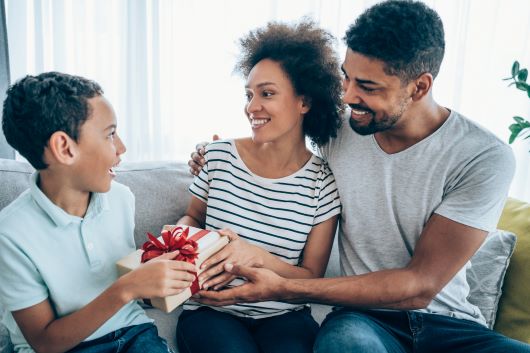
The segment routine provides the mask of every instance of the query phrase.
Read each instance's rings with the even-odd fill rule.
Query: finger
[[[231,263],[225,263],[224,266],[224,270],[227,272],[231,273],[237,277],[244,277],[248,279],[246,280],[253,281],[256,277],[256,269],[251,267],[239,265],[235,265]]]
[[[200,155],[204,155],[205,151],[205,146],[209,144],[209,142],[204,141],[206,142],[201,142],[196,145],[195,147],[196,153],[197,151]]]
[[[214,265],[219,263],[225,260],[230,254],[231,253],[229,247],[227,250],[227,245],[221,250],[215,254],[210,257],[201,264],[200,268],[203,269],[208,269]]]
[[[218,290],[224,287],[233,281],[236,277],[237,276],[231,275],[225,280],[226,281],[221,282],[213,287],[214,290]]]
[[[227,279],[233,276],[234,275],[224,272],[217,276],[210,278],[205,282],[203,283],[202,288],[206,290],[207,289],[212,287],[216,290],[219,288],[215,288],[218,284],[226,282]]]
[[[224,236],[228,236],[229,240],[231,241],[235,240],[239,238],[238,234],[231,230],[231,229],[226,228],[218,231],[219,234]]]
[[[199,166],[202,166],[205,162],[203,155],[204,155],[204,150],[201,156],[201,154],[197,152],[193,152],[191,155],[191,159]]]
[[[195,265],[184,261],[171,261],[170,264],[170,268],[177,271],[186,273],[189,272],[197,272],[197,269]]]
[[[212,141],[216,141],[220,139],[220,137],[216,134],[214,134],[212,139],[214,140]]]
[[[218,306],[222,306],[229,305],[237,303],[236,297],[233,293],[235,292],[237,288],[231,288],[233,289],[228,289],[220,291],[209,291],[201,290],[193,296],[194,300],[204,304]]]
[[[202,281],[206,281],[215,276],[216,276],[224,271],[223,264],[224,263],[220,263],[220,264],[214,266],[210,268],[206,271],[202,272],[199,276],[199,280]]]
[[[157,261],[164,260],[172,260],[177,257],[178,253],[179,255],[179,250],[175,250],[175,251],[167,253],[165,253],[161,255],[156,258]]]

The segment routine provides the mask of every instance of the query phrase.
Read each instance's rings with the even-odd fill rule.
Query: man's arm
[[[414,254],[410,262],[405,268],[384,270],[357,276],[317,279],[286,279],[264,269],[253,269],[236,266],[228,266],[232,273],[246,277],[250,282],[239,287],[218,292],[208,291],[199,292],[201,303],[215,305],[225,305],[240,302],[254,302],[268,300],[278,300],[294,302],[316,302],[334,305],[374,308],[412,309],[425,308],[439,291],[447,284],[475,253],[486,237],[486,232],[453,221],[445,217],[434,214],[427,223],[416,246]]]

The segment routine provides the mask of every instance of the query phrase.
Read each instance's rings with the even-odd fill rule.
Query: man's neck
[[[419,105],[410,109],[405,116],[403,116],[394,127],[388,130],[381,132],[375,134],[375,138],[381,149],[387,153],[392,154],[400,152],[414,145],[431,135],[441,127],[450,115],[450,111],[443,107],[433,101],[428,104]]]
[[[90,193],[85,191],[76,190],[68,178],[63,175],[59,175],[50,170],[43,170],[39,172],[38,186],[43,193],[56,205],[62,209],[67,213],[74,216],[84,217],[86,213],[90,199]]]

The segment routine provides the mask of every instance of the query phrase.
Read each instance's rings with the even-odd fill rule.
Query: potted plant
[[[530,100],[530,85],[526,81],[528,77],[528,70],[525,68],[521,69],[518,61],[515,61],[512,66],[511,73],[511,77],[503,79],[512,81],[509,86],[515,85],[516,88],[525,92]],[[526,139],[530,137],[530,122],[523,118],[519,116],[514,116],[513,118],[515,122],[508,127],[511,132],[509,139],[510,145],[518,137]]]

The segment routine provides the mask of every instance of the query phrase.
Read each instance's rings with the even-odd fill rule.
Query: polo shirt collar
[[[42,191],[37,184],[39,176],[38,171],[35,171],[30,178],[30,193],[35,201],[43,211],[47,214],[57,227],[62,227],[74,222],[79,223],[83,218],[69,214],[61,208],[53,203]],[[103,193],[92,193],[86,215],[84,218],[94,218],[104,211],[109,209],[107,194]]]

